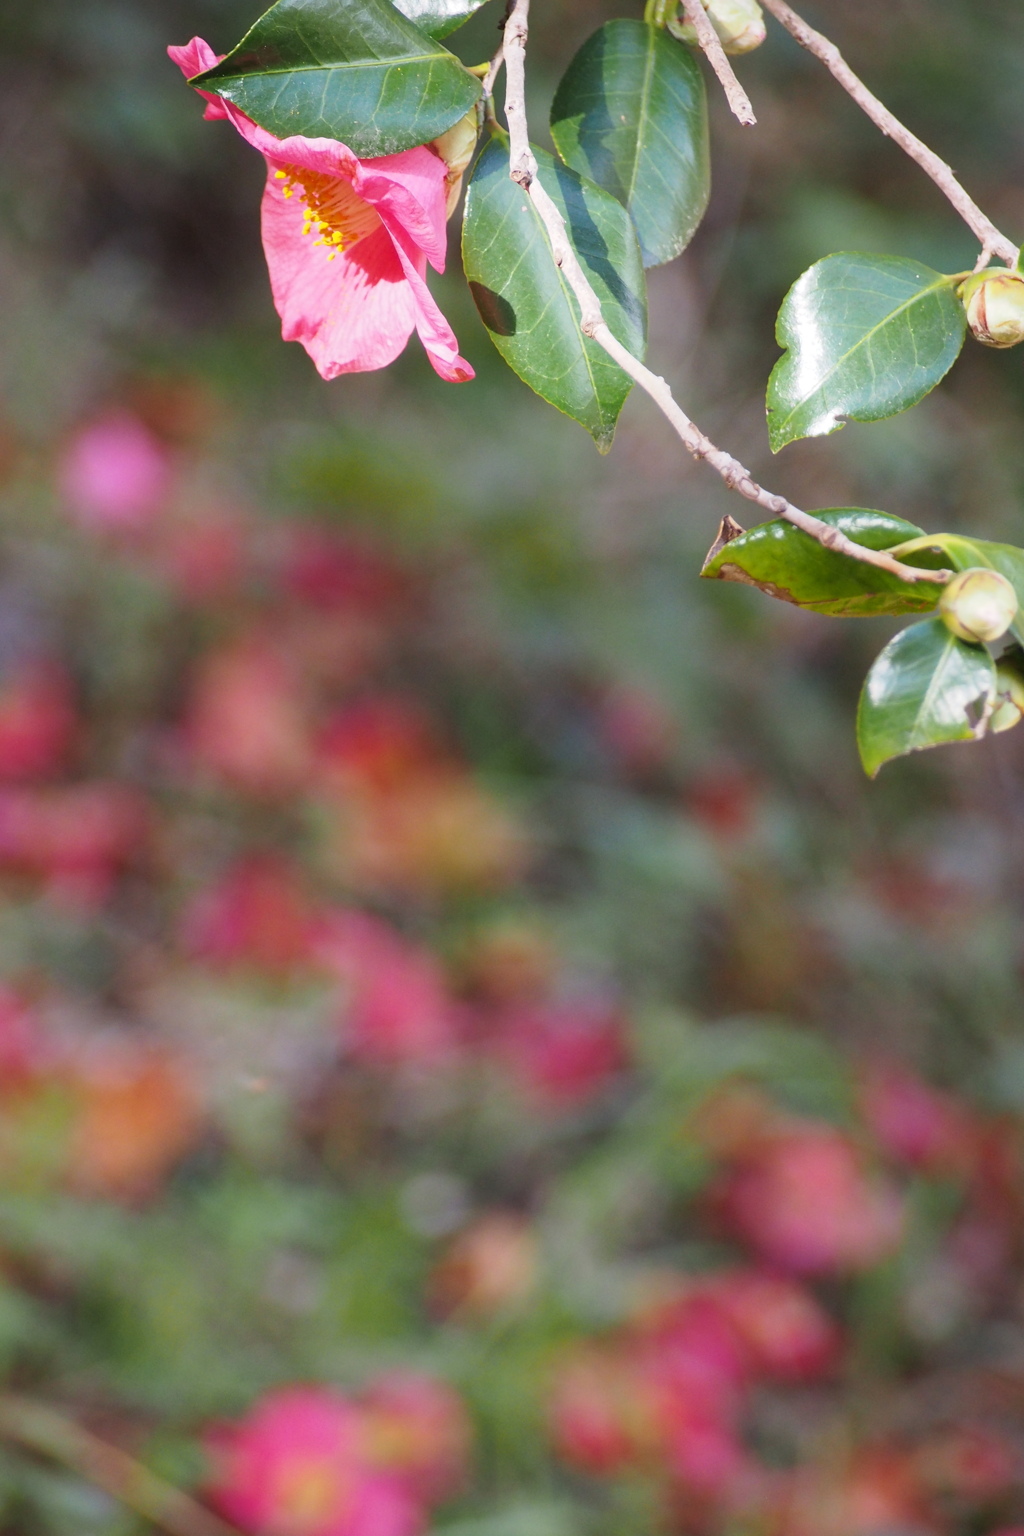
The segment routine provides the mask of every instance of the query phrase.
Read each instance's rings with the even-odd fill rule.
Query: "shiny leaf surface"
[[[429,37],[439,40],[460,27],[481,7],[485,0],[396,0],[396,8]]]
[[[865,682],[858,709],[857,736],[862,763],[869,776],[875,777],[882,765],[896,757],[946,743],[976,739],[977,729],[995,695],[995,665],[985,648],[966,644],[953,636],[940,619],[930,619],[914,625],[894,637],[877,658]]]
[[[480,84],[453,55],[432,41],[385,0],[279,0],[220,63],[192,82],[216,91],[277,137],[296,135],[339,139],[361,157],[380,157],[430,141],[462,118],[480,95]]]
[[[463,234],[463,263],[477,307],[496,347],[512,368],[537,393],[585,427],[603,452],[610,447],[618,416],[632,382],[580,328],[578,305],[553,259],[546,232],[531,201],[510,178],[507,141],[497,136],[480,157],[468,192]],[[605,317],[615,336],[637,357],[643,357],[646,322],[645,278],[635,232],[624,208],[611,195],[536,149],[540,180],[565,217],[568,233],[581,263],[601,301]]]
[[[727,521],[701,572],[704,577],[753,585],[769,595],[822,614],[840,617],[853,617],[930,612],[937,604],[941,587],[903,582],[898,577],[826,549],[807,534],[779,518],[732,536],[737,525]],[[815,512],[816,516],[866,548],[883,550],[915,537],[907,521],[883,512],[857,508],[844,508]]]
[[[963,343],[966,323],[963,307],[956,295],[956,281],[918,263],[897,257],[844,253],[823,258],[801,276],[784,300],[777,323],[777,341],[786,351],[771,374],[767,396],[769,434],[773,452],[799,438],[832,433],[850,419],[867,422],[887,418],[916,404],[939,383],[956,359]]]
[[[607,22],[584,43],[571,62],[557,90],[551,111],[551,133],[560,155],[570,167],[609,191],[628,209],[636,225],[645,267],[672,260],[686,247],[703,217],[711,190],[706,93],[702,72],[692,53],[663,30],[637,20],[621,19]]]

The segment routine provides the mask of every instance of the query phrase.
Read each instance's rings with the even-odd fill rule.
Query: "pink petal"
[[[265,155],[270,172],[262,203],[263,241],[284,339],[301,341],[324,379],[385,366],[399,355],[415,325],[435,371],[449,382],[472,380],[473,368],[459,355],[457,340],[425,284],[425,259],[443,271],[446,251],[445,163],[426,146],[362,162],[340,141],[293,136],[282,140],[260,127],[230,102],[200,91],[209,103],[205,116],[227,118],[250,145]],[[346,178],[361,199],[376,209],[385,227],[328,261],[328,251],[303,234],[304,212],[299,195],[286,200],[272,171],[289,166]],[[218,57],[203,40],[195,37],[188,45],[167,50],[189,79],[213,65]]]
[[[167,52],[172,61],[178,65],[186,79],[191,79],[218,63],[223,56],[217,55],[209,45],[199,37],[195,37],[185,46],[168,46]],[[226,118],[228,114],[224,103],[218,95],[196,88],[208,104],[204,112],[204,119],[213,120]]]
[[[277,167],[294,166],[323,175],[342,177],[350,181],[358,196],[403,228],[439,272],[444,270],[446,251],[445,180],[446,168],[439,156],[423,145],[392,156],[360,161],[347,146],[336,140],[295,136],[278,140],[227,102],[226,113],[243,137]]]
[[[361,161],[346,145],[333,139],[296,136],[281,139],[262,128],[232,103],[200,90],[213,107],[205,115],[229,119],[244,139],[278,167],[292,165],[322,174],[346,177],[363,200],[392,214],[440,272],[444,267],[446,250],[445,185],[446,167],[440,157],[424,145],[390,156]],[[194,38],[186,47],[170,47],[167,52],[189,78],[214,65],[219,57],[201,38]]]
[[[271,167],[262,203],[263,239],[275,305],[282,320],[282,337],[302,343],[325,380],[344,373],[371,370],[391,364],[404,348],[417,320],[415,301],[388,231],[382,227],[330,261],[326,247],[314,245],[313,235],[302,235],[305,217],[300,193],[287,199]]]
[[[459,353],[457,338],[429,291],[424,277],[424,264],[411,239],[397,222],[393,222],[388,212],[381,206],[378,210],[392,239],[415,302],[415,326],[432,365],[439,376],[449,382],[467,382],[476,377],[473,368]]]

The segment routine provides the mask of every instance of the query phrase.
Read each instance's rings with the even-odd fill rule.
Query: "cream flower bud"
[[[765,42],[766,32],[762,9],[756,0],[703,0],[704,6],[726,53],[739,54],[751,51]],[[674,35],[691,44],[697,44],[696,30],[688,23],[673,23],[670,28]]]
[[[1001,661],[996,668],[996,704],[987,726],[991,733],[999,733],[1014,727],[1024,718],[1024,677],[1016,667]]]
[[[1008,270],[996,269],[982,272],[968,279],[959,289],[972,333],[983,344],[996,348],[1005,349],[1024,341],[1024,278]]]
[[[480,132],[480,122],[476,105],[451,128],[432,142],[430,146],[444,160],[447,167],[446,184],[446,217],[450,218],[454,212],[459,198],[464,173],[472,158]]]
[[[939,604],[939,612],[948,629],[960,639],[973,643],[982,643],[997,640],[1005,633],[1016,616],[1019,604],[1016,592],[1011,582],[998,572],[988,568],[972,568],[958,574],[944,589]]]

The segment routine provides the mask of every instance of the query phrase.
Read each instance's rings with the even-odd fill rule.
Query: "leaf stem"
[[[652,373],[619,342],[604,320],[599,298],[586,277],[568,237],[562,215],[537,178],[537,163],[530,146],[525,104],[525,54],[528,31],[529,0],[515,0],[504,28],[504,59],[506,70],[505,109],[510,141],[510,176],[532,201],[544,225],[555,262],[579,305],[581,330],[597,344],[653,399],[693,457],[710,465],[732,489],[773,516],[783,518],[832,551],[885,570],[909,583],[924,581],[941,584],[951,579],[951,571],[929,572],[901,564],[884,551],[874,551],[857,544],[835,528],[790,504],[786,498],[763,489],[739,461],[716,446],[682,410],[664,379]]]
[[[981,243],[982,251],[976,271],[984,268],[992,255],[998,256],[1010,267],[1015,267],[1019,256],[1018,248],[992,223],[960,184],[951,167],[900,121],[870,90],[851,69],[836,46],[802,19],[785,0],[761,0],[762,4],[801,46],[818,58],[876,126],[922,168],[939,188]]]
[[[107,1443],[48,1405],[10,1394],[0,1395],[0,1438],[62,1463],[172,1536],[237,1536],[237,1531],[192,1498],[154,1474],[127,1453]]]

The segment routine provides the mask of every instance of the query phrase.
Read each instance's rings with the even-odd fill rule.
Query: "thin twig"
[[[799,43],[821,61],[867,116],[913,160],[917,163],[936,184],[981,243],[983,259],[978,267],[986,266],[991,255],[999,256],[1009,266],[1015,266],[1019,255],[1017,247],[997,229],[960,184],[951,167],[903,124],[894,115],[864,84],[848,65],[836,46],[808,24],[783,0],[761,0],[762,4]]]
[[[505,30],[506,99],[505,109],[510,141],[510,176],[531,199],[547,231],[554,259],[580,306],[581,331],[596,342],[649,395],[674,428],[689,453],[714,469],[730,488],[773,515],[791,523],[834,552],[887,571],[907,582],[943,583],[951,579],[950,571],[926,571],[900,563],[885,553],[856,544],[837,529],[791,505],[788,500],[761,487],[742,464],[717,446],[691,421],[674,398],[666,381],[646,368],[613,335],[603,317],[600,301],[583,271],[567,235],[563,217],[537,177],[537,163],[530,147],[525,106],[525,50],[528,28],[529,0],[516,0]]]
[[[713,25],[701,0],[681,0],[688,20],[695,30],[698,43],[719,80],[731,110],[741,124],[745,126],[755,126],[757,121],[750,100],[739,81]]]
[[[181,1490],[164,1481],[120,1449],[110,1445],[49,1406],[6,1393],[0,1397],[0,1437],[58,1461],[173,1536],[239,1536],[234,1529]]]
[[[491,60],[482,82],[482,93],[485,100],[489,100],[493,94],[494,86],[504,60],[504,46],[502,42]]]

